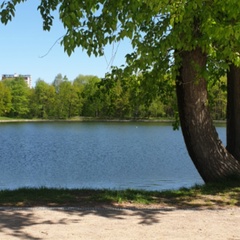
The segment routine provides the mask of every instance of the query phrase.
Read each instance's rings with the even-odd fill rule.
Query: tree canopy
[[[112,118],[139,119],[144,118],[155,117],[173,118],[176,104],[176,99],[174,91],[168,96],[151,98],[146,105],[145,100],[141,95],[143,91],[140,80],[134,76],[130,76],[129,78],[121,79],[108,78],[100,79],[98,77],[89,75],[79,75],[72,82],[65,77],[63,78],[61,74],[58,74],[51,84],[47,83],[42,79],[38,79],[35,87],[30,89],[23,80],[19,78],[0,81],[0,116],[7,117],[17,117],[48,119],[67,119],[81,116],[85,117]],[[222,108],[215,113],[216,117],[221,112],[225,110]],[[218,94],[224,98],[224,92]]]
[[[229,1],[217,0],[212,1],[206,0],[192,0],[176,1],[166,0],[162,1],[152,0],[148,1],[144,0],[121,0],[117,1],[105,0],[82,1],[74,0],[70,1],[64,0],[41,0],[38,9],[43,19],[43,29],[49,31],[53,23],[53,13],[57,11],[60,19],[66,31],[62,41],[65,51],[70,55],[76,47],[81,47],[86,50],[89,55],[93,54],[97,56],[103,54],[104,48],[107,44],[126,38],[131,39],[134,52],[127,55],[128,70],[138,72],[139,70],[148,74],[158,74],[171,70],[175,70],[178,63],[177,55],[173,56],[173,52],[194,49],[198,47],[209,55],[209,65],[214,62],[217,65],[226,66],[225,61],[230,61],[239,67],[240,63],[239,44],[240,44],[239,13],[240,2],[237,0],[227,0]],[[1,4],[0,18],[2,23],[6,24],[15,16],[15,6],[28,0],[7,0]]]

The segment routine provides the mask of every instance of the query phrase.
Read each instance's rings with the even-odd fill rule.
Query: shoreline
[[[0,120],[0,123],[5,123],[20,122],[18,123],[25,122],[152,122],[169,123],[173,123],[174,121],[175,120],[155,119],[107,119],[89,118],[82,118],[78,119],[12,119]]]
[[[0,123],[18,123],[39,122],[83,122],[126,122],[126,123],[131,122],[140,122],[159,123],[174,123],[174,120],[168,119],[117,119],[91,118],[83,117],[85,118],[69,119],[0,119]],[[216,124],[226,124],[226,120],[213,120],[213,123]]]

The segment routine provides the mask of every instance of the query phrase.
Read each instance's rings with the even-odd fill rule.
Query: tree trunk
[[[240,68],[235,66],[232,63],[227,74],[227,89],[228,93],[227,98],[227,149],[239,162],[240,160]]]
[[[178,103],[179,113],[182,131],[187,149],[189,154],[199,173],[205,182],[215,182],[235,175],[240,176],[240,164],[225,148],[219,138],[211,118],[207,105],[207,88],[205,79],[201,76],[202,70],[205,69],[207,57],[199,48],[191,51],[184,51],[180,53],[180,55],[182,62],[178,77],[176,83]]]

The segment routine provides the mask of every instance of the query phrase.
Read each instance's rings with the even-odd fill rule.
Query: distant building
[[[31,88],[31,84],[32,80],[31,79],[31,75],[25,74],[26,75],[18,74],[3,74],[2,76],[2,80],[4,80],[16,78],[23,78],[27,84],[29,88]]]

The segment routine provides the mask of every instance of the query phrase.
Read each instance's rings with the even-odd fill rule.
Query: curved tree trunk
[[[201,75],[201,71],[205,69],[207,57],[199,48],[191,51],[184,51],[179,54],[182,60],[182,67],[180,68],[179,75],[176,82],[178,104],[181,126],[185,142],[189,154],[199,173],[205,182],[211,182],[218,181],[233,175],[240,175],[240,164],[225,148],[219,138],[215,128],[213,125],[207,105],[207,88],[205,79]]]
[[[227,74],[227,93],[228,91],[227,98],[227,149],[239,162],[240,160],[240,68],[235,66],[233,64],[229,66],[229,70]]]

